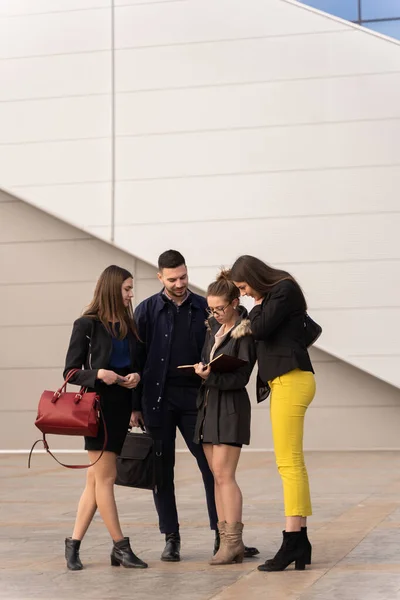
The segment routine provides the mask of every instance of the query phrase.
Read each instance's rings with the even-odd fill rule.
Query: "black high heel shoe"
[[[311,552],[306,543],[304,533],[300,531],[296,532],[289,532],[283,531],[283,541],[281,546],[274,558],[268,560],[262,565],[258,566],[258,570],[267,572],[282,571],[288,567],[291,563],[295,562],[295,570],[305,570],[305,566],[311,558]]]
[[[133,552],[131,548],[129,538],[124,538],[116,543],[115,541],[111,554],[111,566],[122,566],[126,568],[146,568],[149,566],[136,556]]]
[[[67,569],[74,571],[82,570],[83,568],[79,555],[79,549],[82,541],[73,539],[70,537],[65,539],[65,557],[67,561]]]
[[[311,564],[312,554],[312,546],[308,538],[307,531],[307,527],[303,527],[300,529],[304,539],[303,542],[305,549],[305,553],[306,565],[310,565]]]

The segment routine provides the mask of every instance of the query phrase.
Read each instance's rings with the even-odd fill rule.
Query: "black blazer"
[[[290,280],[284,280],[274,286],[264,299],[261,305],[254,306],[249,315],[253,336],[256,341],[257,358],[259,371],[259,379],[265,384],[269,381],[294,369],[298,368],[304,371],[314,372],[306,346],[304,324],[306,308],[304,298],[298,285]]]
[[[81,369],[71,378],[70,383],[94,389],[99,368],[108,369],[113,346],[111,336],[99,319],[84,316],[77,319],[74,323],[66,358],[65,368],[63,373],[64,379],[72,368]],[[138,372],[141,376],[145,360],[145,346],[129,331],[129,340],[132,372]],[[141,382],[132,392],[132,410],[140,410],[141,402]]]

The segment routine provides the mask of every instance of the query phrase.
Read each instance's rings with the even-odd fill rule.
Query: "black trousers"
[[[163,406],[163,426],[158,428],[149,428],[149,432],[153,438],[162,441],[163,483],[162,488],[153,496],[158,515],[160,532],[165,534],[179,531],[179,523],[175,495],[174,478],[176,430],[179,429],[189,450],[195,458],[203,478],[211,530],[217,530],[217,516],[214,492],[214,479],[208,464],[201,444],[197,444],[193,441],[197,416],[196,400],[198,388],[169,387],[164,391]]]

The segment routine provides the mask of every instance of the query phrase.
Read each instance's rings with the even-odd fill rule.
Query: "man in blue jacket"
[[[162,441],[163,457],[163,485],[154,498],[159,518],[159,526],[166,539],[166,545],[161,556],[162,560],[171,562],[180,561],[180,537],[174,485],[175,445],[176,431],[178,427],[188,448],[196,459],[203,478],[211,530],[216,531],[215,552],[219,545],[214,490],[214,480],[203,451],[202,445],[193,442],[197,413],[196,400],[200,382],[196,374],[180,371],[177,367],[184,364],[194,364],[200,361],[206,332],[207,306],[206,299],[188,290],[188,275],[184,257],[178,251],[168,250],[160,255],[158,263],[158,277],[163,286],[162,290],[139,304],[134,313],[140,338],[146,343],[147,357],[142,379],[143,389],[141,410],[132,412],[132,426],[143,422],[154,439]],[[246,548],[245,556],[253,556],[259,552],[253,548]]]

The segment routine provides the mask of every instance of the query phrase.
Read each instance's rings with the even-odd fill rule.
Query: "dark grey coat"
[[[249,444],[250,440],[250,425],[251,409],[249,397],[245,387],[248,382],[256,360],[255,344],[251,335],[250,324],[247,318],[247,311],[240,306],[240,316],[235,326],[224,341],[215,352],[214,358],[221,354],[226,354],[246,360],[248,364],[230,373],[221,373],[211,372],[208,378],[201,386],[197,400],[198,412],[194,441],[206,443],[218,444],[222,443]],[[215,336],[221,326],[212,316],[208,321],[209,328],[207,333],[202,355],[202,361],[208,363],[210,359],[210,354],[214,344]]]

